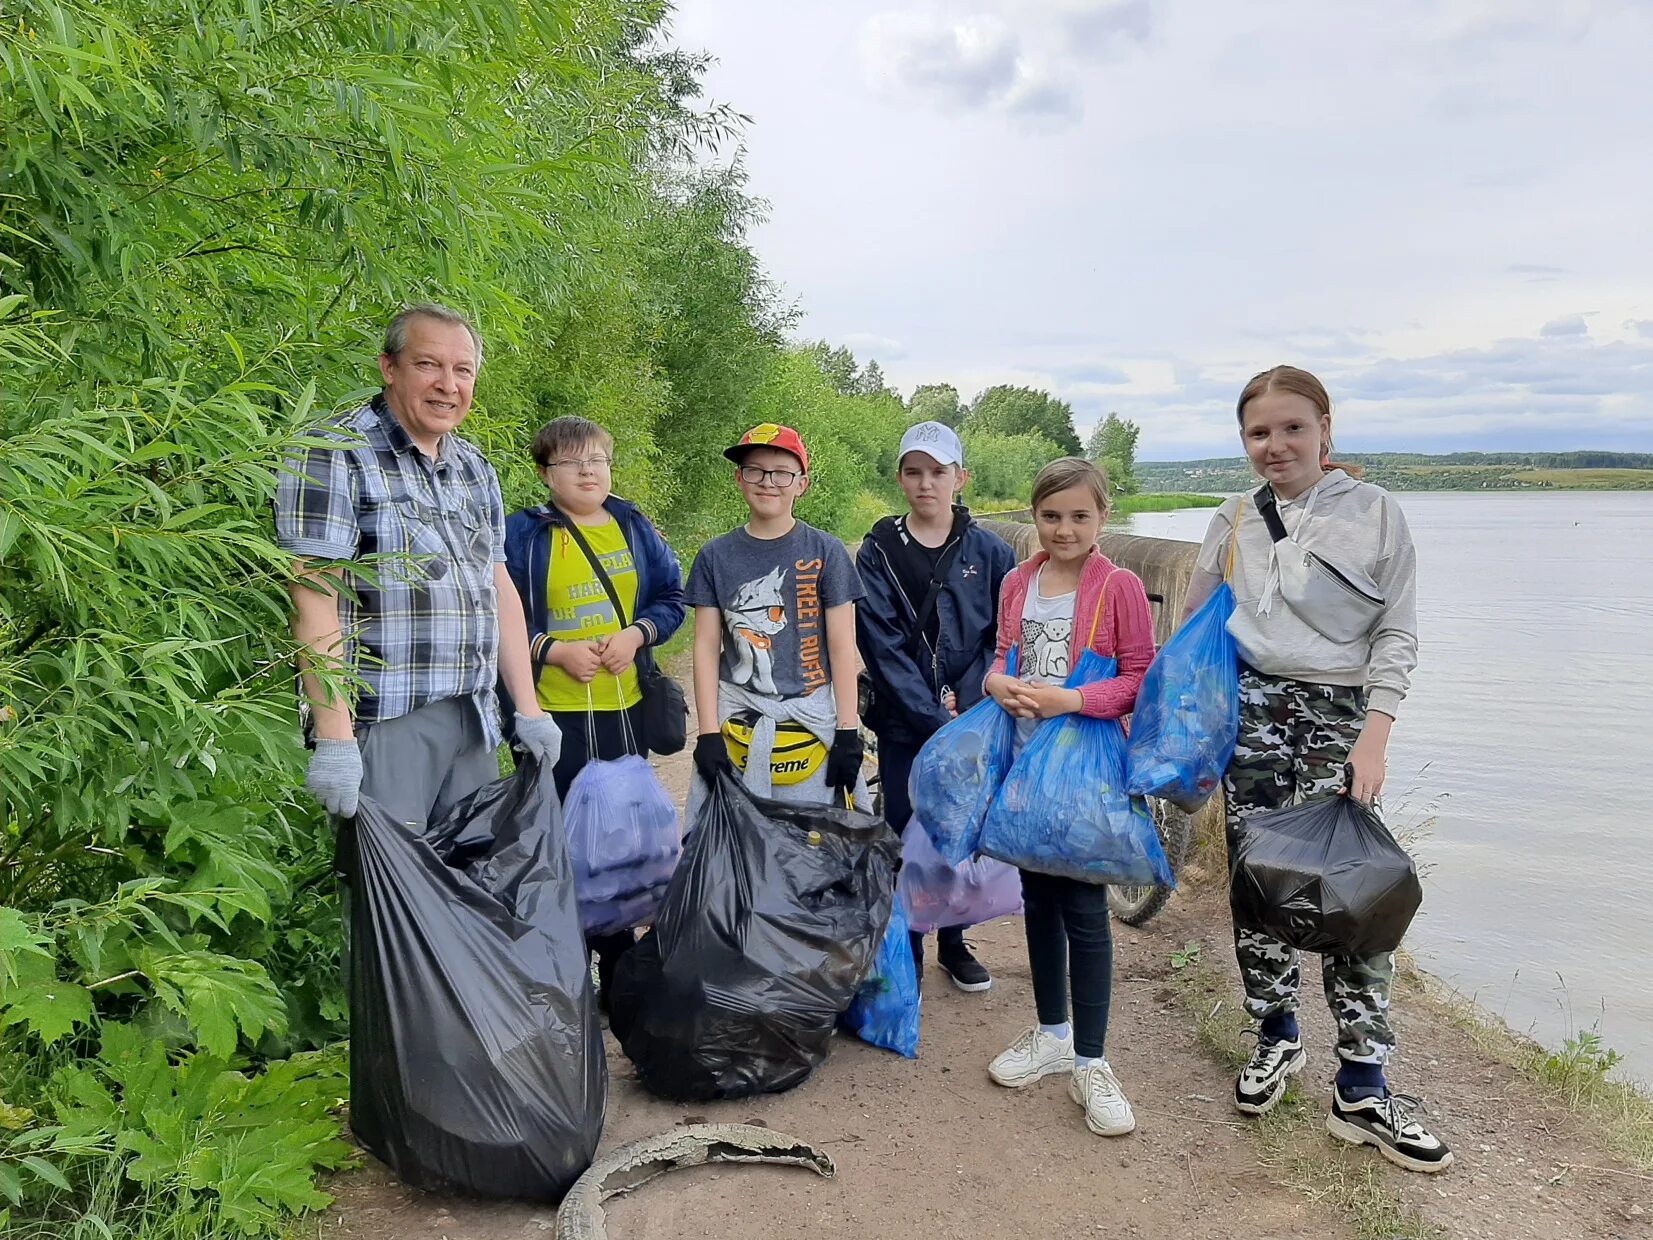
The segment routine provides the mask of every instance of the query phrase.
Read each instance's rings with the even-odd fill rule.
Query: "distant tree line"
[[[1653,475],[1653,454],[1586,450],[1566,452],[1462,452],[1446,454],[1337,452],[1338,460],[1364,467],[1364,478],[1394,491],[1540,488],[1557,485],[1555,478],[1526,476],[1526,471],[1647,471]],[[1142,489],[1150,492],[1173,491],[1225,494],[1256,485],[1256,480],[1244,456],[1176,461],[1139,462],[1135,472]],[[1600,486],[1613,484],[1642,485],[1634,475],[1617,480],[1581,477],[1579,483]]]

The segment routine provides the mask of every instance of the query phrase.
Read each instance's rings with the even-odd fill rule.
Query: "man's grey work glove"
[[[305,779],[305,787],[326,811],[343,819],[356,815],[363,776],[363,767],[359,746],[355,740],[317,739]]]
[[[528,718],[519,713],[515,715],[516,736],[520,746],[542,764],[548,767],[556,765],[562,749],[562,733],[549,714]]]

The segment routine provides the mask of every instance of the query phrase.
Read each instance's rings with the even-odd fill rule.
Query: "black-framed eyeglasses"
[[[792,486],[801,475],[799,471],[787,469],[765,469],[750,465],[740,465],[739,470],[740,479],[750,485],[768,484],[782,489]]]

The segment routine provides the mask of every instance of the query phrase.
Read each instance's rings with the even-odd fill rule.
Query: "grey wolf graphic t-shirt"
[[[689,607],[718,607],[724,620],[719,679],[769,697],[793,697],[807,694],[830,682],[831,672],[826,639],[826,610],[862,598],[862,586],[843,543],[800,521],[785,536],[772,540],[756,539],[742,526],[705,544],[695,557],[684,592]]]

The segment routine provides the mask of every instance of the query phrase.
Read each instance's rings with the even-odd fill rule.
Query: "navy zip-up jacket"
[[[953,690],[961,713],[983,698],[982,685],[995,650],[999,591],[1003,579],[1016,565],[1014,553],[1003,539],[976,524],[965,509],[954,508],[965,517],[959,547],[937,599],[938,638],[934,647],[914,630],[923,598],[907,598],[892,567],[901,535],[895,517],[883,518],[864,539],[856,560],[865,595],[856,607],[857,646],[874,691],[874,705],[865,723],[881,740],[920,745],[951,718],[940,699],[945,689]]]
[[[686,617],[680,566],[664,539],[636,505],[612,494],[603,505],[618,524],[632,556],[636,575],[636,612],[627,622],[638,625],[646,635],[645,647],[656,647],[671,638]],[[545,594],[552,528],[567,525],[566,515],[547,505],[517,511],[507,518],[505,544],[507,569],[524,604],[536,683],[542,666],[548,615]]]

